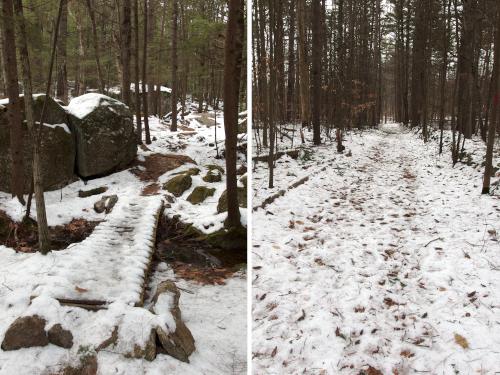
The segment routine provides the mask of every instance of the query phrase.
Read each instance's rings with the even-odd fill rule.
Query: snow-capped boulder
[[[5,334],[1,347],[5,351],[15,350],[25,348],[45,346],[49,344],[47,333],[45,331],[45,327],[46,321],[42,318],[36,315],[34,316],[27,316],[16,319],[10,326]]]
[[[74,136],[68,125],[68,116],[63,107],[49,97],[47,101],[44,123],[41,134],[41,147],[42,179],[46,190],[55,190],[68,184],[74,177],[74,165],[76,153]],[[0,102],[0,191],[10,192],[11,165],[10,154],[10,127],[8,121],[8,115],[9,107],[7,98]],[[31,166],[32,162],[32,145],[25,122],[24,127],[24,150],[25,192],[29,192],[31,184],[32,172]],[[35,120],[39,123],[45,99],[45,94],[34,95],[35,115]]]
[[[82,177],[101,176],[126,167],[135,159],[137,152],[137,144],[132,115],[128,107],[119,101],[101,94],[91,93],[72,99],[67,108],[70,115],[70,120],[72,128],[75,133],[77,149],[76,166],[77,173]]]
[[[179,306],[180,292],[174,282],[166,281],[159,284],[155,295],[153,299],[153,304],[152,312],[158,315],[165,317],[166,321],[165,325],[167,329],[161,327],[157,327],[156,332],[162,347],[167,354],[181,361],[189,363],[189,356],[195,351],[195,341],[190,331],[182,320],[181,313]]]

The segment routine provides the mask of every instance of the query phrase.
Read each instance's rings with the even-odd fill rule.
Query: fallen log
[[[274,160],[276,160],[280,158],[285,155],[287,155],[293,159],[298,159],[299,155],[299,150],[290,150],[288,151],[283,151],[277,152],[274,156]],[[261,156],[255,156],[251,159],[255,162],[267,162],[269,158],[269,155],[263,155]]]

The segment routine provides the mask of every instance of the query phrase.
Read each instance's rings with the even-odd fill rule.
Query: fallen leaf
[[[79,286],[75,286],[75,290],[80,293],[84,293],[88,292],[88,290],[80,287]]]
[[[271,354],[271,357],[274,358],[276,356],[277,352],[277,345],[273,350]]]
[[[415,354],[408,350],[404,350],[402,351],[401,351],[400,355],[403,357],[410,358],[414,356],[415,356]]]
[[[371,366],[370,365],[366,371],[366,374],[369,375],[383,375],[383,373],[379,370]]]
[[[469,347],[469,345],[467,341],[464,337],[460,335],[455,333],[454,338],[455,338],[455,342],[459,345],[464,349],[468,349]]]

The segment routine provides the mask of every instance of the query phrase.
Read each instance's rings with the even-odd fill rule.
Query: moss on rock
[[[208,235],[207,238],[207,242],[213,246],[224,250],[239,251],[246,252],[247,248],[247,231],[245,227],[241,226],[240,227],[229,229],[223,229]]]
[[[178,175],[185,174],[192,176],[199,175],[201,169],[194,167],[187,170],[180,172],[174,173],[174,175]]]
[[[214,188],[209,188],[205,186],[197,186],[193,191],[187,198],[188,201],[194,205],[201,203],[207,198],[214,195],[216,189]]]
[[[222,182],[222,173],[217,169],[212,169],[207,172],[207,174],[203,177],[203,181],[210,183]]]
[[[226,212],[228,209],[227,189],[226,191],[224,191],[219,199],[217,210],[218,213]],[[246,208],[247,206],[247,190],[246,188],[238,187],[237,190],[239,206],[242,207]]]
[[[206,167],[209,171],[214,170],[218,170],[222,174],[226,173],[225,172],[224,168],[218,165],[214,164],[210,164],[206,165]]]
[[[163,185],[163,189],[171,193],[177,197],[180,197],[186,190],[190,188],[193,181],[190,175],[186,174],[181,174],[170,179]]]

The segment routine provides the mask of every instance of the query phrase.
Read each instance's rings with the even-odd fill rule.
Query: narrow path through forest
[[[384,374],[427,373],[473,373],[477,371],[500,371],[500,353],[494,351],[500,344],[500,247],[497,237],[500,226],[500,200],[496,197],[481,197],[478,177],[471,178],[472,168],[468,166],[450,167],[449,161],[437,158],[433,148],[425,145],[411,134],[387,134],[377,131],[352,139],[353,157],[338,156],[332,166],[254,215],[254,341],[260,344],[253,349],[257,374],[295,373],[318,374],[353,373],[380,371]],[[318,151],[330,158],[336,152],[332,149]]]

